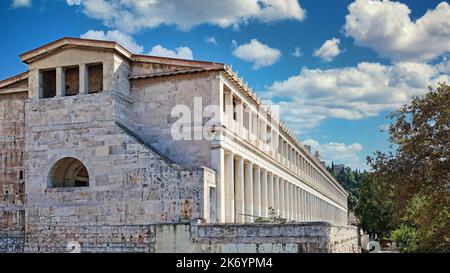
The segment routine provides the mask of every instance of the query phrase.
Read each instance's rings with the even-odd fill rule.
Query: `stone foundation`
[[[57,225],[27,230],[26,234],[18,232],[0,235],[0,252],[66,252],[79,251],[83,252],[170,253],[317,253],[360,252],[357,240],[357,227],[338,227],[323,223],[288,224],[276,225],[225,225],[185,223],[169,224],[97,226]]]

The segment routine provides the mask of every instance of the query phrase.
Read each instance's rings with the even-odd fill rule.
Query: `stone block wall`
[[[194,226],[193,231],[193,237],[192,239],[195,243],[210,246],[211,252],[226,253],[237,253],[241,252],[262,253],[329,253],[352,252],[359,252],[356,227],[350,226],[334,226],[327,223],[318,222],[316,223],[276,224],[225,224],[219,225],[211,224]]]
[[[153,224],[147,225],[83,225],[73,224],[42,226],[36,230],[26,232],[26,236],[17,235],[4,238],[0,233],[0,251],[9,252],[82,252],[171,253],[340,253],[345,252],[349,253],[360,252],[360,248],[357,243],[356,227],[339,227],[321,223],[270,225],[260,225],[256,224],[244,225],[205,225],[192,223]]]
[[[209,72],[183,75],[177,75],[175,81],[173,77],[161,77],[148,79],[132,80],[133,103],[132,107],[133,125],[134,132],[140,136],[147,142],[151,144],[162,153],[183,166],[194,166],[201,165],[211,168],[211,142],[203,137],[202,127],[211,119],[205,116],[198,121],[194,121],[194,110],[197,117],[202,117],[202,113],[205,113],[205,107],[209,105],[215,105],[219,106],[219,88],[217,76],[217,72]],[[185,118],[190,118],[190,123],[187,122],[182,124],[189,130],[188,134],[191,136],[191,140],[174,140],[171,134],[172,127],[180,118],[172,115],[172,111],[175,106],[180,106],[182,105],[188,108],[190,116],[185,116]],[[201,105],[194,105],[194,97],[201,97]],[[201,138],[194,138],[194,134],[199,135]]]
[[[74,97],[64,97],[45,100],[28,100],[27,105],[27,142],[26,149],[28,156],[26,163],[28,172],[26,176],[27,191],[26,226],[26,251],[61,251],[60,241],[71,234],[82,234],[90,228],[97,230],[109,225],[118,226],[143,225],[156,223],[179,222],[202,218],[204,194],[203,187],[205,180],[213,171],[202,167],[185,169],[161,156],[129,131],[116,120],[116,112],[117,94],[110,92]],[[64,157],[72,157],[78,159],[85,165],[89,175],[89,187],[55,188],[48,182],[53,164]],[[85,234],[100,234],[90,231]]]
[[[25,117],[25,101],[27,97],[27,92],[19,92],[21,93],[0,94],[0,252],[19,252],[23,251],[23,245],[24,241],[23,232],[25,224],[25,185],[24,180],[25,170],[24,166],[25,156],[25,135],[24,131]],[[23,88],[25,83],[19,82],[16,87]]]

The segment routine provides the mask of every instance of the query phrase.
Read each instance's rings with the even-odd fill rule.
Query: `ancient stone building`
[[[79,247],[81,251],[131,251],[156,252],[179,251],[234,252],[239,251],[262,252],[313,252],[358,251],[355,228],[347,225],[347,193],[326,170],[319,160],[289,131],[234,72],[225,64],[131,54],[127,49],[114,42],[64,38],[20,55],[21,60],[29,66],[26,72],[0,82],[0,252],[63,252]],[[253,223],[278,215],[288,220],[289,224]]]

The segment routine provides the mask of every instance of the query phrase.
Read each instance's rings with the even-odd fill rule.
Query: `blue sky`
[[[239,0],[219,1],[131,0],[5,0],[0,3],[1,47],[0,80],[21,72],[27,68],[18,58],[19,54],[64,36],[104,39],[114,39],[136,53],[159,55],[221,62],[232,65],[259,96],[280,108],[281,119],[296,132],[301,140],[319,150],[328,162],[343,163],[355,168],[365,168],[365,157],[378,149],[385,151],[388,145],[386,133],[379,132],[388,122],[385,117],[390,111],[407,102],[412,95],[424,93],[427,85],[449,80],[450,68],[449,54],[450,46],[450,7],[447,1],[420,0],[396,1],[364,0]]]

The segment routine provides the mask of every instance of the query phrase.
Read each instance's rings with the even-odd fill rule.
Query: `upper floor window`
[[[97,93],[103,91],[103,64],[99,63],[101,64],[95,64],[89,65],[87,66],[88,78],[88,92],[91,93]]]
[[[45,70],[41,72],[42,86],[42,98],[52,98],[56,96],[56,69],[48,69],[50,70]]]
[[[69,67],[64,69],[64,85],[65,89],[64,92],[65,96],[70,96],[77,95],[79,92],[79,68],[80,67],[77,66],[73,67]]]

